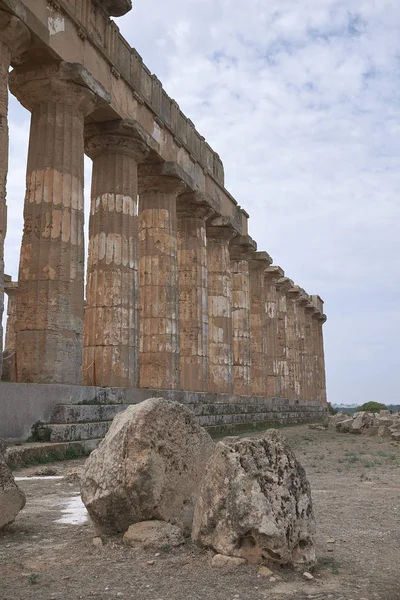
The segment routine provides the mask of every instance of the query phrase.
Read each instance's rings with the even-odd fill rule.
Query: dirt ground
[[[306,581],[301,573],[294,573],[287,569],[273,567],[275,581],[260,577],[256,565],[239,566],[233,571],[212,568],[210,564],[211,554],[190,544],[175,550],[141,551],[125,547],[116,538],[99,547],[93,545],[94,529],[79,506],[79,483],[69,483],[63,479],[29,479],[18,482],[28,497],[26,507],[4,534],[0,536],[0,600],[74,600],[78,599],[191,600],[400,600],[400,445],[385,439],[314,430],[305,425],[283,429],[283,431],[306,470],[311,483],[317,526],[316,538],[318,561],[313,581]],[[59,476],[84,461],[80,460],[50,465]],[[33,475],[39,467],[32,467],[14,473],[17,477]],[[60,522],[65,516],[68,502],[76,523]]]

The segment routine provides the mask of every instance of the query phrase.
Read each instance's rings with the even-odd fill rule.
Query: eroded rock
[[[0,531],[13,522],[20,511],[24,508],[26,500],[24,494],[15,483],[14,478],[11,471],[7,465],[5,459],[5,452],[6,446],[4,442],[0,439]]]
[[[116,416],[102,443],[90,456],[85,464],[81,481],[81,494],[90,516],[98,531],[110,535],[125,532],[131,524],[155,519],[167,521],[177,525],[186,533],[190,533],[195,502],[208,458],[212,454],[215,445],[206,430],[198,425],[192,412],[179,403],[157,398],[153,398],[136,405],[131,406]]]
[[[315,564],[314,532],[315,524],[309,483],[304,470],[281,434],[275,430],[269,430],[263,438],[235,440],[231,439],[218,443],[208,463],[197,501],[193,523],[192,539],[205,547],[209,547],[221,554],[245,558],[251,562],[260,562],[266,559],[276,563],[308,568]]]

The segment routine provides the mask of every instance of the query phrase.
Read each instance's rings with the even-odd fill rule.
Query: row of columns
[[[256,251],[256,243],[248,236],[239,236],[231,218],[219,216],[207,196],[193,190],[175,163],[156,163],[145,136],[135,122],[124,120],[85,124],[85,118],[107,99],[105,92],[80,66],[62,63],[14,70],[10,76],[10,89],[32,114],[29,145],[23,233],[18,284],[11,323],[15,322],[15,377],[18,381],[84,383],[88,385],[177,389],[324,401],[323,388],[322,308],[287,278],[266,253]],[[83,163],[85,151],[93,160],[85,311],[84,303]],[[7,81],[12,45],[8,43],[9,52],[0,58]],[[0,189],[0,205],[5,203],[5,188]],[[2,148],[6,146],[5,132],[0,130]],[[0,226],[0,249],[2,253],[4,235]],[[0,108],[7,123],[4,100]],[[5,178],[8,165],[0,163]],[[7,28],[0,19],[1,32]]]

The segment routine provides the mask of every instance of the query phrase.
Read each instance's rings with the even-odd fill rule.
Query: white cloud
[[[394,360],[399,361],[398,339],[400,334],[398,231],[400,212],[399,147],[399,50],[400,10],[392,0],[332,0],[250,0],[245,3],[234,0],[135,0],[133,12],[117,22],[126,38],[139,51],[148,67],[160,77],[167,92],[176,100],[224,161],[227,187],[250,214],[250,234],[256,239],[260,250],[266,249],[294,280],[311,293],[318,293],[325,299],[329,321],[325,327],[329,392],[332,401],[396,400]],[[12,105],[10,113],[14,143],[9,181],[9,206],[13,204],[6,254],[8,270],[15,262],[22,206],[21,177],[25,162],[21,151],[27,123],[20,121],[20,110]]]

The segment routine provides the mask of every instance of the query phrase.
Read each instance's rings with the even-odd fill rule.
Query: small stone
[[[149,548],[176,547],[183,544],[184,540],[180,528],[164,521],[153,520],[151,521],[145,521],[133,524],[129,527],[123,538],[124,543],[131,546],[140,546],[144,548]]]
[[[211,563],[212,567],[221,568],[234,568],[246,564],[246,560],[242,558],[222,555],[223,554],[217,554],[212,558]]]
[[[330,539],[326,541],[328,542],[326,543],[331,544],[333,544],[337,541],[334,539]]]
[[[156,554],[155,552],[155,557],[159,557],[160,555],[160,554],[158,551]]]
[[[329,552],[334,552],[334,548],[332,547],[328,547],[327,550]]]
[[[103,546],[103,542],[101,538],[102,537],[95,537],[94,539],[93,537],[92,544],[96,547],[101,547]]]
[[[304,572],[303,575],[304,578],[308,580],[313,580],[314,578],[312,574],[308,572]]]
[[[259,569],[258,573],[260,576],[265,577],[269,577],[273,576],[274,573],[271,570],[264,566],[263,566]]]
[[[276,582],[277,580],[277,578],[275,577],[270,577],[269,580],[271,582]]]
[[[154,565],[155,564],[155,560],[150,560],[146,562],[148,563],[147,564],[150,566]]]

